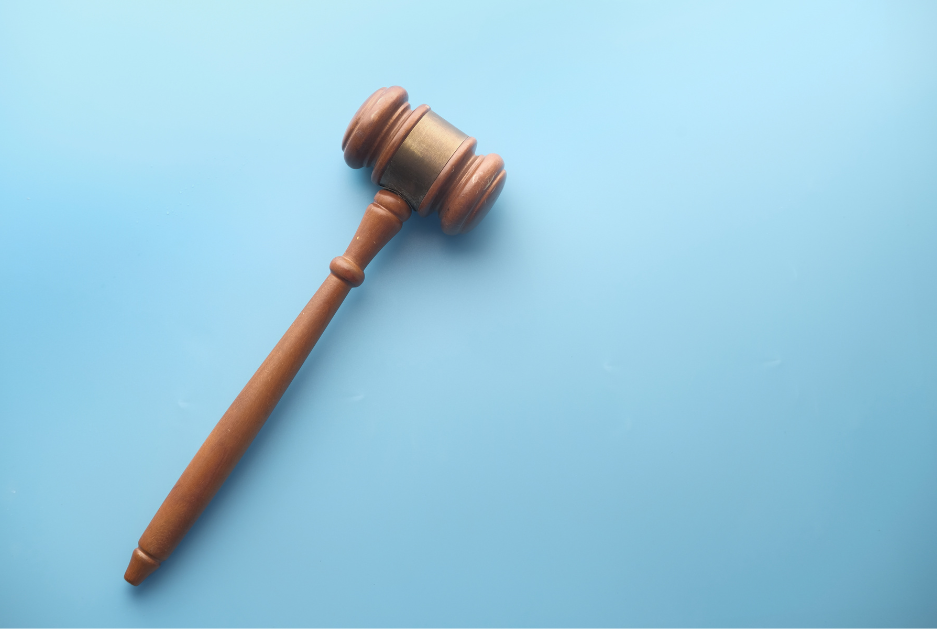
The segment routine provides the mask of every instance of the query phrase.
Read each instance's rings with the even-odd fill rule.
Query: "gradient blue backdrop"
[[[937,625],[937,3],[714,3],[549,5],[474,2],[463,4],[3,3],[0,10],[0,625],[286,625]],[[375,88],[396,83],[507,160],[508,186],[491,216],[470,236],[445,237],[436,218],[411,221],[369,269],[367,283],[350,297],[235,473],[170,561],[137,590],[121,580],[135,542],[204,437],[326,275],[329,259],[343,251],[375,189],[364,174],[346,168],[338,146],[350,116]]]

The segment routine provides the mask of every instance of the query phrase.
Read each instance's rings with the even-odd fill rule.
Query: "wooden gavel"
[[[443,231],[448,234],[464,233],[475,227],[487,213],[504,187],[506,175],[502,158],[495,154],[475,156],[476,139],[463,133],[423,105],[411,110],[407,92],[401,87],[381,88],[369,97],[353,117],[342,140],[345,161],[351,168],[373,167],[372,181],[381,186],[344,254],[331,260],[329,275],[218,422],[169,493],[141,537],[123,578],[137,586],[167,559],[225,481],[271,413],[350,290],[363,283],[365,267],[411,216],[411,208],[422,217],[438,210]]]

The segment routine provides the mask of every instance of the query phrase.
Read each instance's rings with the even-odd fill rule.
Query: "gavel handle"
[[[344,255],[333,259],[330,265],[330,274],[223,415],[182,474],[140,538],[124,577],[130,584],[138,585],[167,559],[217,492],[268,418],[350,290],[364,282],[363,270],[376,254],[400,229],[411,212],[406,202],[395,193],[381,189],[367,209],[355,236]]]

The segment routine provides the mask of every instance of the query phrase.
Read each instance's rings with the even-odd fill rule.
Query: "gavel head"
[[[399,194],[421,217],[438,210],[443,231],[448,234],[462,233],[473,229],[489,211],[504,186],[506,175],[502,158],[496,154],[475,156],[476,140],[456,128],[424,105],[411,109],[406,91],[399,86],[377,89],[358,110],[346,130],[342,143],[346,163],[353,168],[373,167],[372,181]]]

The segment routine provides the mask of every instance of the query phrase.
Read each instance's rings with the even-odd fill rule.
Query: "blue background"
[[[473,2],[469,4],[1,4],[0,29],[0,623],[6,625],[286,625],[936,625],[937,606],[937,3],[661,3],[558,6]],[[364,173],[346,168],[338,145],[350,117],[373,89],[397,83],[506,160],[509,184],[489,217],[468,236],[445,237],[436,218],[411,220],[368,270],[232,477],[171,559],[139,589],[121,577],[138,537],[205,436],[326,275],[329,260],[343,251],[375,190]]]

